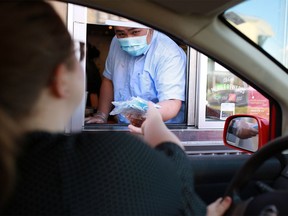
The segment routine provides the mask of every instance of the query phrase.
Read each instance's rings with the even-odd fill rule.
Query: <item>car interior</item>
[[[150,27],[169,36],[186,52],[188,59],[186,89],[186,118],[184,124],[169,124],[168,126],[182,141],[188,156],[193,166],[196,192],[206,203],[210,203],[219,197],[226,195],[232,195],[235,207],[254,197],[260,197],[263,193],[273,198],[275,191],[284,191],[288,188],[287,165],[287,154],[283,151],[287,149],[288,113],[288,98],[286,94],[288,90],[288,45],[287,34],[288,0],[266,0],[262,2],[258,0],[245,1],[241,0],[222,0],[212,1],[182,0],[178,1],[168,0],[133,0],[117,1],[89,0],[63,0],[52,3],[62,15],[67,24],[67,27],[75,39],[96,44],[101,53],[98,62],[99,70],[103,71],[110,42],[114,34],[113,29],[100,19],[123,17]],[[70,123],[65,130],[66,134],[76,131],[95,133],[103,131],[117,131],[128,132],[127,125],[117,124],[112,116],[108,124],[85,124],[85,115],[89,115],[90,110],[85,106],[87,98],[83,98],[83,102],[72,118]],[[242,143],[229,137],[229,127],[236,118],[255,124],[258,131],[256,138],[248,138],[252,143],[253,147],[243,147]],[[261,11],[265,13],[269,8],[275,16],[272,24],[267,23],[259,18],[252,17],[254,11]],[[235,89],[221,85],[215,92],[215,86],[209,87],[211,83],[221,77],[227,83],[234,82]],[[223,68],[230,74],[210,77],[206,74],[212,66],[219,75]],[[282,55],[272,52],[275,48],[274,44],[280,44]],[[251,105],[249,98],[255,99],[255,103]],[[255,39],[255,26],[259,26]],[[248,111],[242,111],[245,106],[249,106]],[[207,85],[212,93],[208,95]]]

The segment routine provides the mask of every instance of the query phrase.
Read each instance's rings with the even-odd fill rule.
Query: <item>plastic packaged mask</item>
[[[139,127],[141,127],[142,123],[145,121],[148,108],[148,101],[145,100],[139,97],[132,97],[130,100],[126,101],[113,101],[112,104],[114,105],[114,109],[110,112],[110,115],[122,115],[129,120],[132,125]],[[154,104],[155,107],[159,109],[161,107],[157,104]]]

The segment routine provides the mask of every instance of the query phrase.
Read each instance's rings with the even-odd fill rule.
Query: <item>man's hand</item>
[[[93,117],[89,117],[85,118],[85,122],[88,124],[91,123],[95,123],[100,124],[107,123],[107,121],[108,115],[102,112],[98,111],[97,112]]]
[[[245,139],[250,138],[257,135],[258,133],[258,129],[253,128],[253,127],[246,122],[241,120],[237,123],[237,127],[236,136],[240,138],[241,139]]]

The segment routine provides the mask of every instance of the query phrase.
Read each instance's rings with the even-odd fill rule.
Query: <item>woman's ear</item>
[[[60,64],[55,68],[54,72],[54,76],[50,86],[51,89],[53,94],[58,97],[65,98],[70,95],[69,86],[69,72],[64,64]]]

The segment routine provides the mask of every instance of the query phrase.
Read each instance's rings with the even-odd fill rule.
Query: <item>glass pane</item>
[[[249,114],[262,117],[269,120],[269,100],[242,80],[217,63],[210,59],[208,59],[207,80],[206,99],[207,103],[206,108],[206,121],[217,120],[225,120],[229,116],[235,114]]]

